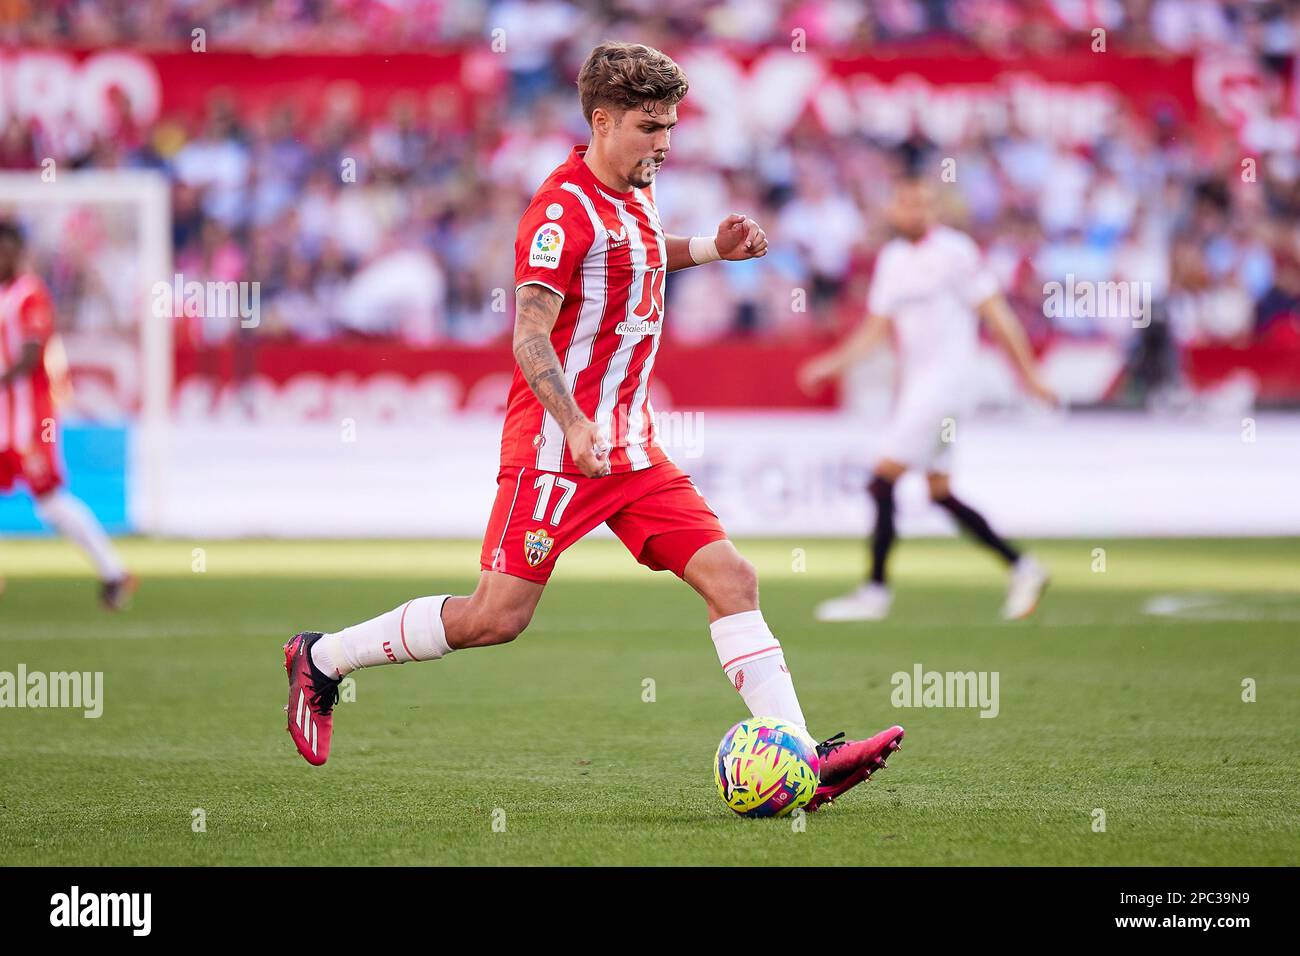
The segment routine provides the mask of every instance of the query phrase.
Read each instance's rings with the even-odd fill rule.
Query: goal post
[[[128,426],[127,514],[133,530],[152,535],[163,531],[168,438],[173,380],[173,330],[171,317],[154,317],[151,300],[154,283],[172,281],[173,265],[169,182],[160,172],[149,170],[64,171],[53,168],[0,172],[0,215],[14,219],[25,232],[28,262],[52,286],[58,327],[67,348],[74,386],[74,411],[89,417],[115,419]],[[76,405],[79,373],[87,380],[90,407]]]

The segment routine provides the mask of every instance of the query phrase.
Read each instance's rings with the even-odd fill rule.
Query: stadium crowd
[[[864,47],[958,36],[988,51],[1045,50],[1099,21],[1135,50],[1182,52],[1220,43],[1245,49],[1272,68],[1295,46],[1296,5],[1249,2],[1060,0],[1044,3],[897,0],[868,4],[823,0],[764,4],[743,2],[574,4],[550,0],[512,0],[486,5],[449,0],[267,0],[44,0],[13,19],[26,0],[8,0],[6,38],[28,44],[175,46],[187,42],[190,23],[203,23],[228,46],[269,49],[415,48],[487,35],[497,24],[528,41],[510,50],[511,93],[465,130],[413,98],[395,98],[386,116],[368,120],[344,110],[311,124],[287,104],[265,116],[244,115],[229,101],[214,97],[205,116],[167,117],[145,130],[124,122],[114,136],[68,147],[11,118],[0,135],[0,168],[32,168],[52,154],[78,168],[157,168],[172,182],[175,260],[186,277],[260,281],[263,321],[254,334],[318,341],[350,336],[397,338],[415,344],[494,341],[508,334],[514,231],[520,212],[537,184],[587,132],[571,87],[578,62],[595,38],[621,34],[621,18],[636,14],[638,38],[681,36],[753,43],[784,39],[796,23],[818,36]],[[1018,133],[972,137],[950,152],[962,174],[943,191],[948,218],[975,234],[1033,336],[1131,336],[1131,319],[1044,314],[1044,283],[1065,278],[1138,281],[1177,343],[1300,337],[1300,183],[1294,127],[1282,119],[1258,155],[1258,174],[1243,178],[1238,134],[1210,119],[1194,130],[1158,117],[1130,117],[1095,148],[1065,148]],[[768,258],[729,270],[692,270],[669,283],[669,336],[694,343],[735,336],[802,337],[835,331],[859,318],[874,253],[886,235],[881,213],[892,183],[909,169],[938,170],[941,154],[926,142],[890,143],[829,134],[807,122],[783,143],[732,168],[671,157],[658,198],[668,232],[699,233],[735,208],[763,221],[774,243]],[[211,343],[240,332],[228,322],[201,323],[183,329],[192,340]],[[804,291],[807,308],[792,308],[795,289]],[[339,173],[354,161],[355,181]]]
[[[526,26],[532,67],[544,65],[543,50],[580,33],[583,41],[625,32],[632,23],[643,42],[672,46],[672,38],[693,37],[749,43],[781,42],[796,28],[804,29],[810,42],[857,47],[950,38],[993,52],[1058,50],[1097,27],[1116,31],[1116,40],[1129,50],[1186,53],[1210,45],[1245,45],[1267,56],[1287,56],[1295,50],[1299,11],[1289,0],[877,0],[766,0],[320,0],[6,0],[0,6],[0,41],[95,47],[114,45],[168,46],[189,42],[191,30],[199,25],[222,37],[227,47],[270,51],[423,49],[431,44],[464,42],[487,35],[493,29]]]

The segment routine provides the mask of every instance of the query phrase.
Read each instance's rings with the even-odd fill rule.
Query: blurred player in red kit
[[[526,628],[562,551],[604,522],[641,563],[654,570],[670,570],[703,596],[720,665],[754,716],[773,716],[806,727],[780,644],[759,611],[756,570],[738,552],[690,479],[659,446],[649,394],[650,375],[662,336],[665,274],[711,261],[752,259],[767,253],[767,237],[757,223],[741,214],[728,215],[711,238],[665,235],[655,205],[655,179],[670,150],[671,133],[688,81],[670,57],[643,45],[607,43],[594,49],[578,74],[581,105],[592,130],[590,145],[577,146],[536,192],[520,223],[516,241],[515,369],[503,431],[497,493],[482,548],[480,581],[473,595],[418,597],[377,618],[335,633],[303,632],[285,645],[289,679],[288,728],[302,756],[315,765],[328,757],[337,687],[343,676],[361,667],[440,658],[454,650],[508,643]],[[822,773],[812,810],[865,779],[899,746],[903,728],[892,727],[866,740],[842,740],[842,733],[820,745]]]
[[[32,493],[39,518],[85,550],[99,575],[102,603],[112,611],[125,608],[136,585],[135,578],[126,572],[102,526],[84,503],[66,491],[59,450],[56,394],[66,384],[66,370],[59,367],[62,354],[54,334],[54,315],[51,297],[38,275],[22,271],[23,235],[13,222],[0,221],[0,494],[9,491],[20,479]]]

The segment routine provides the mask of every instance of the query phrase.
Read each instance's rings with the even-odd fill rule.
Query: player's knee
[[[928,482],[930,499],[934,502],[940,503],[951,497],[951,492],[949,482],[947,477],[931,477]]]
[[[737,554],[719,569],[709,596],[712,604],[722,613],[736,613],[757,608],[759,587],[757,571],[752,563]]]
[[[495,609],[485,607],[473,615],[466,646],[482,647],[508,643],[516,639],[527,627],[531,620],[531,611],[526,609],[512,608]]]
[[[492,615],[484,625],[483,630],[486,643],[495,644],[501,644],[508,643],[516,639],[527,627],[531,620],[531,612],[519,610],[508,610]]]
[[[738,595],[744,598],[746,602],[757,605],[759,585],[757,571],[753,564],[741,556],[737,562],[735,570],[735,578]]]

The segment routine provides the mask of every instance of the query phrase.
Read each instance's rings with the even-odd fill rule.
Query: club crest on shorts
[[[524,550],[526,559],[530,567],[535,567],[545,560],[553,546],[554,540],[545,530],[540,528],[535,531],[526,532],[524,536]]]

